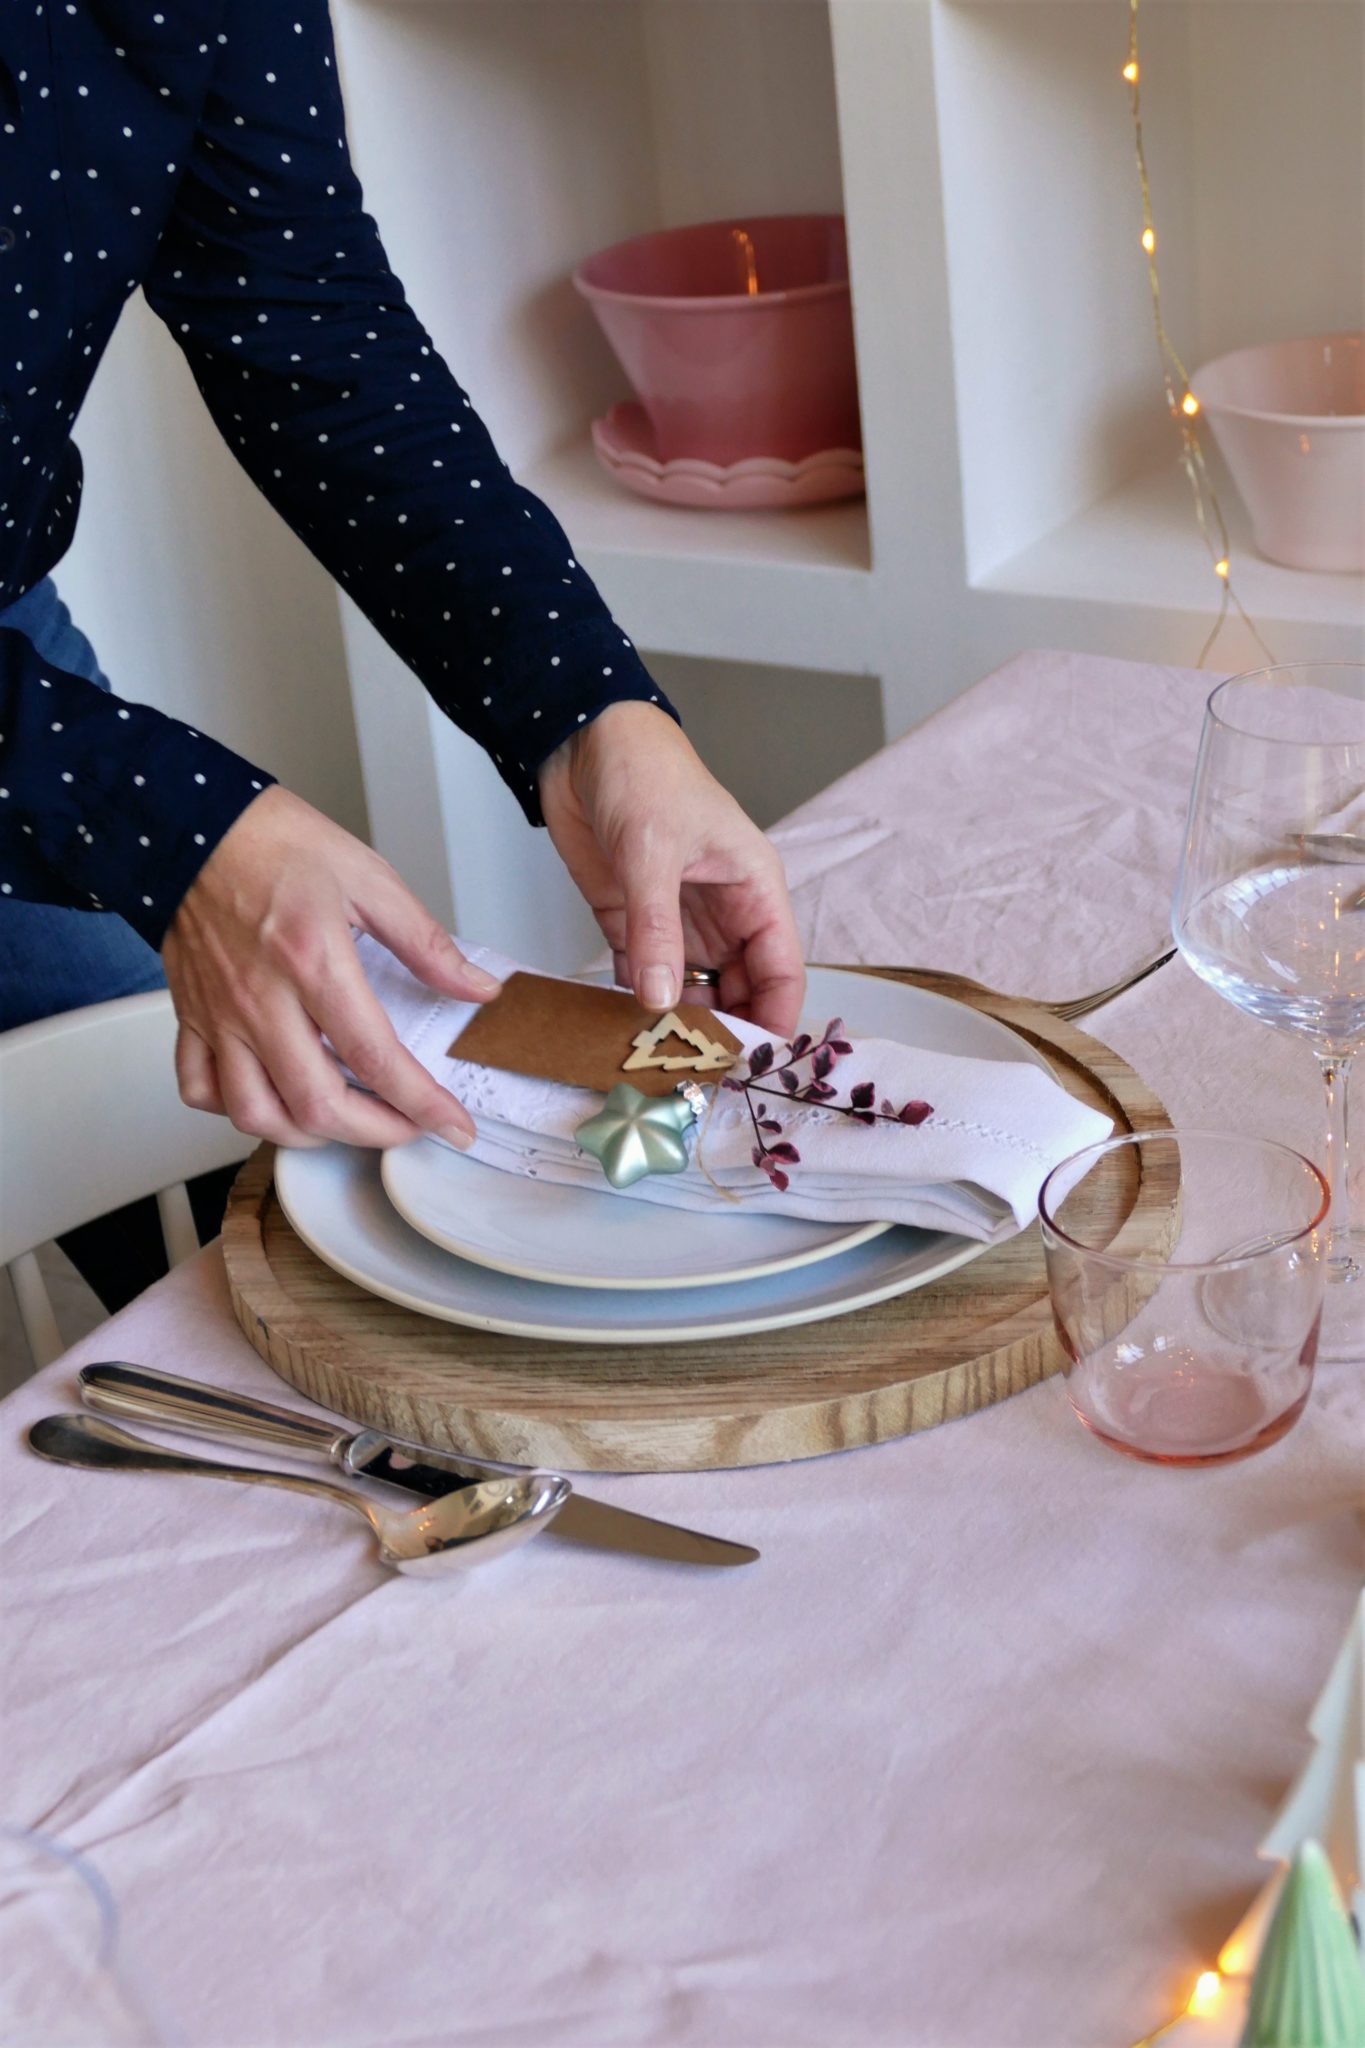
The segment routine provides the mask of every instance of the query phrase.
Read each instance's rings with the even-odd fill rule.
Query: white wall
[[[842,187],[828,9],[823,0],[763,0],[763,5],[736,5],[733,0],[643,0],[643,24],[657,196],[654,228],[740,214],[842,210]]]
[[[75,428],[86,471],[84,502],[73,548],[55,573],[59,589],[93,643],[116,692],[165,710],[239,750],[348,828],[363,834],[367,827],[338,615],[331,581],[258,494],[220,440],[177,348],[138,297],[124,315]]]
[[[880,682],[876,677],[826,674],[770,666],[736,665],[660,654],[651,660],[651,669],[670,695],[701,758],[765,830],[885,744]]]
[[[1139,245],[1141,218],[1126,86],[1119,75],[1126,52],[1126,18],[1119,9],[1051,2],[1004,7],[948,6],[934,12],[949,281],[957,382],[968,571],[978,578],[1103,495],[1158,455],[1164,420],[1146,269]],[[1188,10],[1156,6],[1142,14],[1145,130],[1161,244],[1162,279],[1168,324],[1183,340],[1192,306]]]
[[[656,224],[657,202],[639,9],[632,0],[469,0],[402,6],[340,0],[334,13],[352,153],[391,260],[416,308],[515,470],[534,460],[618,394],[619,372],[568,276],[574,264],[594,248]]]
[[[1293,7],[1247,4],[1191,8],[1190,63],[1194,159],[1198,361],[1246,344],[1365,325],[1365,6],[1335,0],[1295,0]]]

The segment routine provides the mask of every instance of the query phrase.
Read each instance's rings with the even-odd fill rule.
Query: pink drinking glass
[[[1102,1441],[1129,1456],[1170,1465],[1199,1466],[1242,1458],[1272,1445],[1294,1425],[1310,1394],[1327,1273],[1329,1192],[1323,1174],[1305,1157],[1270,1140],[1204,1131],[1156,1131],[1114,1137],[1077,1154],[1054,1169],[1040,1191],[1040,1217],[1054,1321],[1065,1355],[1066,1388],[1079,1419]],[[1130,1222],[1105,1245],[1114,1191],[1140,1173],[1162,1180],[1175,1198],[1170,1245],[1136,1241],[1151,1225]]]

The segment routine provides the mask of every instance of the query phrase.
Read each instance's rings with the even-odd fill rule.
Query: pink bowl
[[[576,271],[573,283],[589,302],[652,422],[662,461],[693,458],[726,465],[760,455],[798,462],[826,449],[861,447],[846,239],[842,217],[808,215],[708,223],[641,236],[591,256]]]
[[[1358,332],[1317,336],[1245,348],[1217,358],[1190,380],[1252,519],[1257,549],[1269,559],[1294,568],[1336,572],[1365,571],[1365,336]]]

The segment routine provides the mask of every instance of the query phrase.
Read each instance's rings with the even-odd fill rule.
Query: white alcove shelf
[[[1192,517],[1160,391],[1123,81],[1128,9],[1118,0],[335,0],[342,66],[358,163],[398,272],[518,474],[551,503],[626,629],[659,663],[713,664],[706,743],[725,772],[725,723],[713,710],[757,676],[802,707],[793,735],[838,727],[837,694],[880,689],[882,718],[848,717],[863,742],[897,734],[1022,647],[1050,644],[1190,665],[1211,623],[1216,589]],[[588,427],[627,387],[569,276],[582,256],[628,234],[689,219],[841,208],[848,220],[868,502],[785,515],[680,513],[626,495],[596,467]],[[1144,99],[1169,325],[1191,366],[1243,342],[1365,321],[1365,9],[1360,0],[1143,0]],[[543,842],[526,833],[486,762],[426,706],[364,623],[348,612],[345,637],[375,839],[465,927],[567,965],[588,938]],[[1238,592],[1281,658],[1365,653],[1363,579],[1296,574],[1257,558],[1228,485]],[[1240,627],[1221,640],[1214,660],[1231,669],[1257,658]],[[805,767],[810,789],[832,773],[815,737]]]
[[[597,467],[588,438],[591,421],[630,390],[569,277],[590,252],[648,228],[729,214],[844,210],[830,14],[824,0],[396,0],[342,0],[335,13],[356,160],[397,270],[518,476],[550,503],[624,626],[646,653],[761,666],[800,678],[879,673],[867,509],[861,502],[800,515],[711,516],[655,506],[620,491]],[[346,633],[368,797],[377,841],[434,893],[432,846],[439,842],[459,923],[567,964],[591,937],[542,841],[529,838],[493,774],[470,747],[406,693],[396,735],[397,666],[353,612]],[[419,806],[393,756],[423,757]]]
[[[968,570],[974,588],[1003,597],[1122,609],[1139,653],[1208,608],[1214,586],[1161,402],[1126,99],[1120,78],[1127,12],[1095,1],[957,0],[936,10],[936,61]],[[1248,342],[1354,327],[1365,320],[1365,9],[1347,0],[1145,0],[1140,19],[1144,117],[1166,320],[1196,384],[1201,363]],[[1284,656],[1358,652],[1365,623],[1362,578],[1292,572],[1262,560],[1206,427],[1205,438],[1232,535],[1238,594]],[[1244,636],[1229,636],[1227,661],[1255,658]]]

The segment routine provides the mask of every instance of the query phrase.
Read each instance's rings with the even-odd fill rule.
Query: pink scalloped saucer
[[[654,431],[642,405],[623,401],[592,425],[594,450],[603,468],[625,487],[653,501],[707,510],[788,509],[863,496],[865,487],[863,457],[856,449],[820,451],[798,462],[755,456],[726,466],[689,458],[660,461]]]

